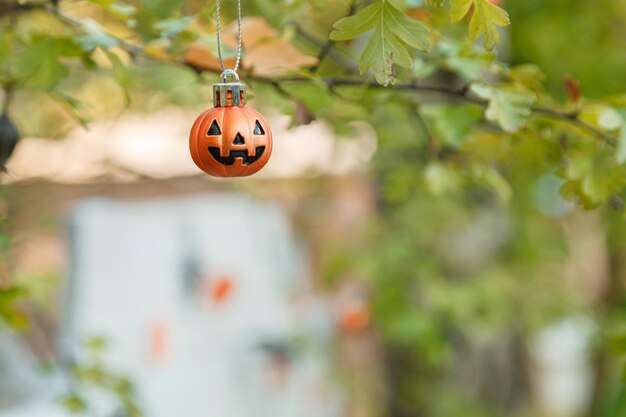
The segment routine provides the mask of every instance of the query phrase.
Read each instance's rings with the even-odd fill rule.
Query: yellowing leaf
[[[313,66],[318,62],[316,57],[305,54],[299,50],[291,43],[281,38],[267,42],[258,43],[254,47],[249,49],[243,59],[244,66],[252,68],[254,73],[263,76],[274,76],[279,74],[297,70],[301,68]]]
[[[252,69],[252,73],[263,76],[274,76],[288,72],[295,71],[305,67],[310,67],[317,64],[317,58],[302,52],[276,30],[270,26],[263,17],[250,17],[242,20],[242,41],[245,53],[242,57],[242,66]],[[194,46],[188,50],[185,56],[188,61],[197,62],[201,68],[208,67],[220,69],[219,62],[216,57],[203,46]],[[235,21],[223,31],[222,42],[233,50],[237,49],[237,23]],[[225,56],[224,63],[226,67],[233,66],[235,61],[234,56],[227,60]]]
[[[212,54],[206,47],[198,44],[192,46],[183,54],[183,63],[200,69],[216,72],[221,71],[220,63],[217,57]],[[234,67],[236,59],[234,57],[224,58],[224,65],[227,67]]]
[[[499,34],[497,26],[506,26],[510,24],[509,16],[505,10],[493,4],[488,0],[452,0],[450,10],[450,14],[452,21],[457,22],[465,17],[473,5],[473,12],[470,20],[469,29],[469,35],[472,40],[476,40],[482,34],[484,44],[487,50],[491,50],[499,43]]]
[[[450,8],[450,15],[453,22],[457,22],[464,18],[467,14],[469,12],[470,8],[473,4],[473,0],[452,0]]]
[[[159,40],[146,44],[144,48],[144,53],[148,56],[156,59],[165,61],[176,62],[176,58],[167,52],[163,44],[164,43]]]
[[[472,40],[476,40],[482,33],[484,44],[487,50],[491,50],[496,46],[499,41],[499,34],[497,26],[506,26],[510,23],[508,15],[504,10],[486,0],[476,0],[474,4],[475,6],[474,13],[470,21],[469,30],[469,35]]]
[[[255,16],[253,17],[245,17],[242,21],[242,42],[246,51],[251,48],[262,42],[274,39],[280,36],[280,33],[267,22],[267,20],[259,16]],[[238,38],[238,30],[236,22],[232,22],[229,26],[224,29],[222,35],[222,42],[230,48],[234,50],[237,48]]]

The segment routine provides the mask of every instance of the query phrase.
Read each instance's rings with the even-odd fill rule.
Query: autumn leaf
[[[508,14],[505,10],[487,0],[452,0],[450,10],[450,15],[453,22],[457,22],[463,19],[470,11],[473,7],[469,25],[469,35],[472,40],[476,40],[479,36],[483,35],[483,40],[486,50],[493,50],[498,43],[500,37],[497,26],[508,26],[510,22]]]

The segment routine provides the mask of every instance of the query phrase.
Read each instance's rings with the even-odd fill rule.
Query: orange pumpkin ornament
[[[196,120],[190,132],[189,145],[192,158],[196,165],[207,174],[218,177],[240,177],[252,175],[265,166],[269,159],[272,151],[272,136],[270,128],[262,115],[246,105],[245,92],[245,85],[239,82],[239,78],[236,72],[232,70],[225,70],[221,76],[221,83],[214,85],[214,107],[203,112]],[[229,78],[234,78],[235,82],[226,82]]]

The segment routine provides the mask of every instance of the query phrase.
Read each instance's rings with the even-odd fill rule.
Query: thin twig
[[[532,107],[531,111],[536,114],[540,114],[564,120],[576,125],[581,128],[598,137],[605,142],[611,145],[617,145],[617,139],[609,135],[590,124],[578,118],[578,113],[573,113],[559,112],[552,109],[537,107]]]

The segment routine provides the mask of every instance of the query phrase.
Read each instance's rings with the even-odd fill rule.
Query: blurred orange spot
[[[234,281],[232,277],[228,275],[221,275],[216,278],[210,280],[206,282],[204,293],[204,297],[207,302],[220,303],[227,301],[232,294],[233,289],[234,285]]]
[[[183,63],[195,68],[219,72],[221,68],[218,58],[211,53],[206,47],[199,45],[193,45],[188,49],[187,49],[183,55]],[[227,68],[235,65],[236,58],[224,58],[224,64]]]
[[[407,15],[413,19],[415,20],[427,22],[431,20],[432,16],[432,14],[425,8],[415,8],[407,10]]]
[[[369,306],[365,301],[359,300],[354,300],[347,302],[342,306],[340,316],[340,321],[342,329],[349,331],[356,331],[364,329],[370,324],[371,318]]]
[[[576,103],[580,101],[581,93],[581,89],[579,81],[573,78],[569,75],[567,75],[564,80],[564,84],[569,97],[572,102]]]
[[[159,319],[151,323],[149,331],[149,355],[151,360],[162,361],[167,356],[169,349],[170,331],[168,323],[165,320]]]

